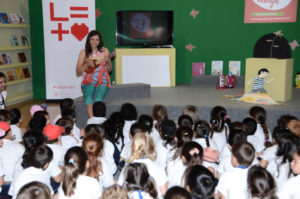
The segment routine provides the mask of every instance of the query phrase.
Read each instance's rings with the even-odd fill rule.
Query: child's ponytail
[[[175,138],[177,139],[177,140],[175,145],[172,150],[176,150],[172,159],[174,160],[177,159],[180,155],[183,147],[186,142],[192,141],[193,137],[193,130],[191,128],[184,126],[180,127],[176,130]]]
[[[195,137],[198,138],[205,138],[206,143],[207,147],[210,147],[209,138],[210,132],[211,134],[211,129],[209,125],[206,121],[201,120],[197,122],[196,122],[194,126]]]
[[[187,142],[183,147],[181,155],[181,157],[184,157],[185,161],[184,160],[184,164],[189,166],[196,165],[201,165],[203,160],[203,148],[198,143],[194,142]]]

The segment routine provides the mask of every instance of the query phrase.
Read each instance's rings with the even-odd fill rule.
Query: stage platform
[[[170,119],[177,120],[178,116],[182,114],[183,107],[186,105],[194,105],[198,107],[201,119],[205,120],[209,120],[210,110],[215,106],[219,105],[224,107],[227,109],[232,121],[240,121],[246,117],[247,117],[249,108],[255,105],[253,104],[232,100],[222,97],[225,95],[236,95],[244,92],[244,88],[237,88],[222,90],[211,88],[193,87],[189,85],[181,85],[176,87],[164,88],[150,88],[150,97],[144,97],[147,95],[143,95],[143,98],[135,99],[128,99],[131,93],[126,93],[125,99],[119,98],[120,99],[110,100],[104,99],[107,106],[107,117],[109,117],[112,112],[120,110],[121,105],[127,102],[134,104],[138,111],[138,115],[145,114],[151,114],[152,108],[155,104],[162,104],[167,108]],[[278,118],[284,114],[290,114],[300,118],[300,89],[293,89],[293,95],[292,100],[285,102],[283,106],[263,106],[267,111],[267,122],[271,129],[275,126]],[[75,103],[77,118],[77,125],[81,128],[85,127],[88,117],[85,105],[82,97],[75,99]],[[138,94],[134,94],[135,98]]]

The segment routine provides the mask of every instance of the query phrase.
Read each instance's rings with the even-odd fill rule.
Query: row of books
[[[195,76],[204,76],[205,74],[205,62],[198,62],[192,64],[192,75]],[[223,74],[223,61],[212,61],[211,68],[211,75],[214,76],[218,76]],[[229,65],[228,63],[229,69],[229,74],[235,75],[236,76],[240,76],[241,66],[241,62],[239,61],[229,61]]]
[[[29,67],[23,67],[25,68],[20,67],[16,67],[18,68],[10,69],[6,71],[5,72],[7,79],[7,81],[13,81],[20,80],[28,78],[31,78],[31,75]]]
[[[3,65],[12,64],[12,60],[10,54],[8,53],[1,53],[0,56],[0,65]],[[27,60],[26,56],[24,52],[19,52],[21,53],[17,53],[19,61],[19,62],[23,63],[27,61]]]
[[[19,46],[20,43],[16,35],[11,35],[10,39],[12,46]],[[27,37],[23,35],[20,36],[21,41],[24,46],[29,46],[29,43]]]
[[[7,24],[25,24],[25,21],[23,17],[21,16],[23,15],[12,13],[0,13],[0,23]]]

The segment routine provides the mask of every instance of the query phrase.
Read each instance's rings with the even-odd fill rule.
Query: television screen
[[[168,46],[173,44],[173,11],[117,11],[117,16],[116,41],[118,46]]]

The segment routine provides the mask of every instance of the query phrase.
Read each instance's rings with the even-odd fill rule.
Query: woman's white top
[[[65,195],[61,185],[59,188],[58,193],[58,199],[97,199],[101,198],[102,192],[102,190],[100,186],[99,187],[99,182],[94,178],[87,176],[83,175],[79,175],[76,181],[76,186],[74,189],[74,194],[71,196],[70,197],[66,196]]]
[[[300,182],[300,175],[297,175],[297,176],[290,178],[287,182],[282,185],[282,187],[278,187],[279,191],[278,190],[277,196],[281,199],[299,199],[300,197],[300,190],[299,186]]]

